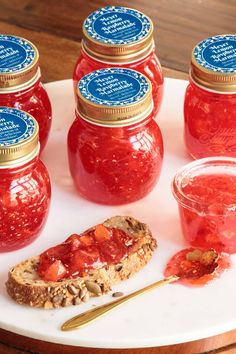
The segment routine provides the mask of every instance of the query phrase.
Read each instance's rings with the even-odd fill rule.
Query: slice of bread
[[[41,279],[36,271],[39,260],[39,256],[24,261],[13,268],[9,272],[6,284],[7,292],[16,302],[34,307],[43,307],[46,309],[63,307],[71,305],[77,305],[88,300],[90,296],[99,296],[111,290],[111,286],[122,280],[128,279],[132,275],[137,272],[150,260],[157,245],[156,241],[153,237],[147,225],[131,217],[125,216],[115,216],[103,222],[103,226],[119,228],[135,238],[135,249],[118,264],[107,266],[100,269],[96,269],[90,270],[86,276],[73,279],[65,279],[55,282],[46,282]]]

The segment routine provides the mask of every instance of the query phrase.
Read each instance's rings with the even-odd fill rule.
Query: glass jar
[[[130,69],[111,68],[99,70],[89,74],[79,81],[77,94],[78,98],[78,104],[76,118],[71,127],[68,134],[68,152],[70,169],[76,188],[82,196],[98,203],[114,205],[127,203],[135,201],[147,195],[155,186],[160,174],[163,157],[163,146],[161,133],[159,127],[153,119],[151,82],[143,75]]]
[[[46,144],[51,127],[52,111],[50,101],[46,91],[42,84],[40,70],[38,62],[39,58],[38,50],[32,43],[25,39],[19,37],[7,35],[0,35],[0,106],[7,106],[19,109],[29,113],[36,119],[39,125],[39,131],[40,149],[43,150]]]
[[[155,54],[153,35],[153,23],[147,16],[137,10],[116,6],[108,6],[91,13],[85,20],[83,26],[83,36],[81,54],[75,66],[73,75],[75,95],[78,81],[84,76],[93,71],[104,68],[115,67],[126,67],[140,72],[149,78],[152,84],[154,106],[153,115],[156,116],[161,104],[163,93],[163,83],[164,81],[161,66]]]
[[[219,35],[202,41],[193,49],[190,76],[190,83],[186,90],[184,106],[185,130],[184,128],[185,142],[189,153],[194,159],[213,156],[229,156],[236,157],[236,35]]]
[[[187,165],[178,172],[173,181],[173,193],[178,203],[182,228],[184,237],[189,244],[193,246],[205,248],[213,248],[219,252],[236,253],[236,159],[225,157],[211,157],[195,161]]]
[[[41,232],[46,221],[49,208],[51,193],[50,181],[47,170],[39,158],[38,125],[35,119],[27,113],[14,108],[0,107],[0,207],[0,252],[12,251],[23,247],[31,243]]]

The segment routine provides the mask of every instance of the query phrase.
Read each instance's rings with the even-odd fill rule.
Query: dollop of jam
[[[71,235],[65,242],[54,247],[50,248],[41,254],[37,271],[41,279],[48,281],[58,281],[65,278],[73,278],[86,275],[87,272],[92,269],[99,269],[106,266],[117,264],[130,253],[135,243],[135,239],[122,230],[117,228],[106,227],[101,224],[94,229],[89,230],[79,235],[75,234]]]
[[[176,275],[180,277],[180,278],[177,282],[184,285],[195,286],[202,286],[214,279],[220,276],[225,270],[230,268],[231,262],[229,256],[225,253],[218,253],[213,249],[204,250],[196,248],[189,248],[180,251],[173,256],[167,264],[164,273],[165,277]]]

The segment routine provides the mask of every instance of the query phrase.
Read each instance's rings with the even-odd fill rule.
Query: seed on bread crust
[[[77,289],[81,289],[82,285],[82,281],[80,279],[79,281],[75,281],[74,284],[75,288]]]
[[[55,307],[56,305],[60,306],[63,300],[63,295],[57,295],[53,297],[52,300],[52,301]]]
[[[64,298],[62,302],[62,307],[66,307],[71,305],[72,303],[71,299],[69,298]]]
[[[87,302],[88,301],[90,297],[89,292],[88,292],[83,296],[82,300],[83,302]]]
[[[73,299],[73,305],[79,305],[81,302],[81,300],[79,296],[77,296],[77,297]]]
[[[82,300],[83,298],[86,294],[88,291],[86,287],[83,287],[79,292],[79,296]]]
[[[67,286],[67,288],[70,294],[75,295],[77,295],[79,291],[80,290],[76,289],[74,285],[71,284]]]
[[[47,309],[52,309],[53,307],[53,305],[51,301],[46,301],[44,304],[44,308]]]
[[[86,281],[85,284],[88,291],[98,296],[99,295],[102,293],[101,287],[96,283],[92,281]]]
[[[115,270],[119,272],[120,271],[121,271],[123,267],[122,264],[119,264],[115,266]]]

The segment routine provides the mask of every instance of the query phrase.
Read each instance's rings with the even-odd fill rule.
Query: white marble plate
[[[170,182],[177,169],[189,161],[185,151],[182,135],[182,111],[184,92],[187,82],[173,79],[165,79],[165,99],[158,119],[165,141],[165,156],[163,169],[160,180],[154,191],[141,201],[129,205],[118,207],[99,206],[84,200],[76,194],[68,170],[66,143],[66,137],[68,129],[73,120],[74,102],[71,81],[60,81],[46,85],[52,101],[54,118],[52,131],[48,145],[43,155],[43,160],[47,166],[52,180],[53,194],[50,215],[44,232],[33,244],[21,250],[0,255],[0,327],[10,331],[34,338],[52,342],[81,346],[105,348],[149,347],[174,344],[212,336],[236,328],[236,265],[236,256],[233,257],[233,267],[220,278],[202,288],[194,289],[175,284],[165,286],[133,300],[86,327],[76,331],[68,332],[60,332],[60,325],[66,320],[79,313],[112,300],[111,294],[98,298],[80,306],[53,310],[34,309],[16,304],[7,296],[4,285],[9,267],[31,256],[38,254],[46,248],[62,241],[71,233],[81,231],[92,225],[96,224],[113,215],[120,214],[134,216],[148,224],[158,241],[159,247],[150,263],[133,278],[114,287],[114,291],[122,291],[126,294],[162,278],[162,273],[168,259],[177,251],[186,246],[182,238],[179,223],[177,206],[170,189]]]

